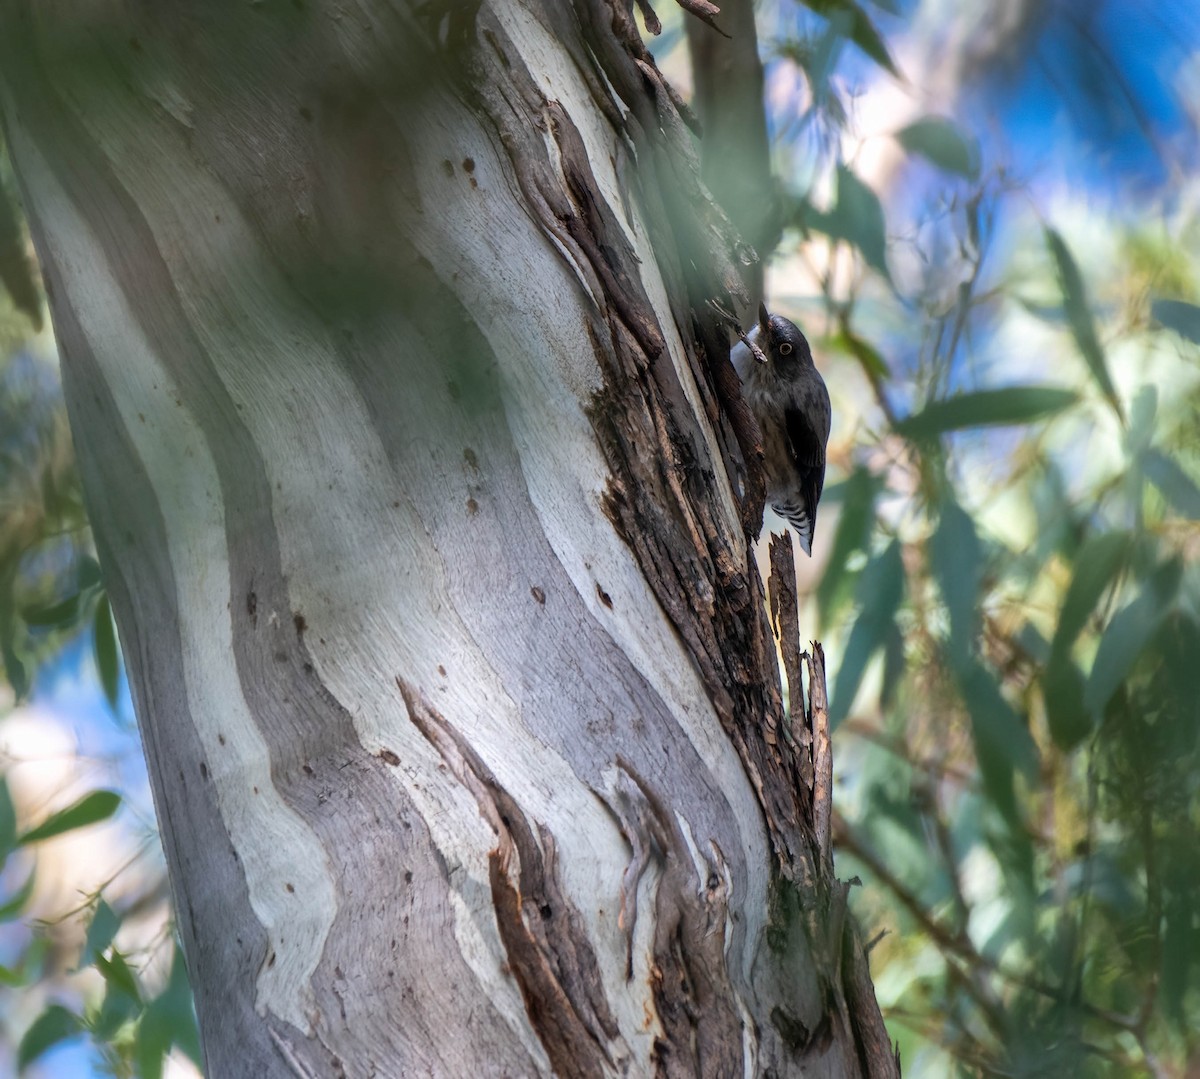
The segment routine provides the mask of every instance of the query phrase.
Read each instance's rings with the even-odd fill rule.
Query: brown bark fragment
[[[555,1074],[573,1079],[593,1079],[614,1066],[607,1045],[619,1039],[619,1029],[604,994],[598,963],[579,914],[567,897],[558,878],[553,835],[539,826],[537,838],[523,811],[478,754],[441,714],[428,704],[415,686],[397,675],[396,682],[412,722],[441,755],[452,772],[475,797],[482,816],[496,832],[498,843],[489,855],[489,876],[497,924],[510,969],[517,981],[532,1026],[547,1053]]]
[[[772,533],[769,546],[770,574],[768,585],[771,615],[778,640],[788,683],[791,718],[794,735],[799,733],[795,719],[798,708],[803,715],[804,704],[794,560],[790,530],[780,535]]]
[[[809,694],[808,721],[812,739],[813,767],[813,796],[814,830],[817,840],[821,870],[828,880],[833,878],[833,864],[831,844],[833,770],[823,646],[814,640],[806,657],[809,674]]]
[[[702,850],[707,866],[698,903],[691,849],[676,819],[648,783],[626,759],[617,761],[644,805],[643,817],[653,817],[653,832],[663,843],[663,868],[655,899],[652,987],[657,1012],[666,1037],[658,1044],[657,1074],[669,1079],[740,1074],[742,1067],[741,1021],[724,961],[728,911],[722,859],[714,848],[711,861]]]

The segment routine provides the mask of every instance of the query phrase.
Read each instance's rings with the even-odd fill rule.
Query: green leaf
[[[882,36],[860,6],[852,0],[804,0],[806,7],[827,19],[848,18],[847,37],[868,56],[895,77],[900,78],[899,72],[892,59]]]
[[[1152,301],[1151,311],[1152,317],[1161,326],[1178,334],[1190,342],[1200,344],[1200,307],[1190,303],[1176,300],[1161,299]]]
[[[1078,397],[1073,391],[1055,387],[1020,386],[962,394],[948,399],[932,402],[919,412],[900,421],[896,426],[897,432],[910,438],[925,439],[953,430],[985,426],[1005,426],[1025,423],[1060,412],[1076,403]]]
[[[890,369],[878,350],[845,326],[842,331],[833,342],[834,346],[840,348],[857,359],[866,374],[873,379],[887,378],[890,374]]]
[[[1025,724],[1003,696],[993,673],[978,662],[972,662],[959,680],[960,689],[971,716],[973,729],[978,747],[984,754],[1001,758],[1009,765],[1022,771],[1032,778],[1037,774],[1038,756],[1036,745]]]
[[[1100,642],[1084,692],[1084,706],[1094,718],[1100,719],[1104,709],[1166,617],[1177,591],[1182,572],[1181,564],[1175,559],[1159,567],[1145,584],[1137,597],[1113,617]]]
[[[1077,638],[1118,571],[1126,563],[1133,541],[1127,533],[1120,531],[1110,531],[1091,536],[1081,547],[1075,560],[1073,576],[1061,609],[1051,648],[1051,663],[1057,657],[1065,656]]]
[[[1145,476],[1157,487],[1172,506],[1185,517],[1195,520],[1200,519],[1200,490],[1177,462],[1157,451],[1150,450],[1145,453],[1142,464]]]
[[[100,599],[96,609],[93,635],[95,657],[105,695],[111,708],[115,709],[118,703],[119,663],[115,631],[107,596]]]
[[[1076,343],[1096,382],[1120,419],[1124,422],[1124,415],[1108,370],[1105,356],[1095,329],[1082,278],[1070,251],[1061,237],[1054,229],[1046,228],[1047,241],[1056,263],[1067,314]]]
[[[853,552],[865,548],[870,536],[874,515],[874,500],[877,484],[867,469],[859,465],[843,484],[842,503],[830,557],[817,591],[820,627],[824,628],[829,625],[841,602],[844,592],[843,585],[847,579],[847,562]]]
[[[65,809],[53,815],[41,825],[27,832],[18,839],[18,845],[26,845],[44,840],[110,818],[120,805],[121,799],[118,793],[108,790],[97,790],[89,793]]]
[[[1019,818],[1012,781],[1014,770],[1020,770],[1032,779],[1037,774],[1038,756],[1036,745],[1026,726],[1002,694],[993,674],[975,659],[968,659],[956,678],[962,698],[969,714],[977,758],[989,797],[1010,822],[1017,823]]]
[[[1050,735],[1059,747],[1067,751],[1074,749],[1092,730],[1092,718],[1084,705],[1084,680],[1081,672],[1067,653],[1052,657],[1040,679]]]
[[[839,163],[837,174],[837,213],[845,238],[860,250],[868,263],[890,282],[890,273],[886,260],[886,225],[882,206],[877,195],[846,166]]]
[[[1131,402],[1129,426],[1125,436],[1126,447],[1130,461],[1135,463],[1149,447],[1154,435],[1158,401],[1157,388],[1152,384],[1141,385]]]
[[[98,562],[89,555],[81,555],[78,561],[77,574],[78,588],[82,591],[99,584],[101,580],[101,571]]]
[[[8,641],[4,641],[0,649],[3,656],[5,675],[17,702],[23,700],[29,691],[30,685],[24,663]]]
[[[141,995],[134,975],[123,955],[114,948],[109,959],[100,954],[94,955],[94,964],[110,988],[118,990],[140,1005]]]
[[[121,919],[106,901],[101,898],[98,903],[89,926],[83,952],[82,963],[90,963],[93,956],[103,953],[113,941],[121,923]]]
[[[47,606],[23,609],[21,615],[27,625],[41,627],[62,625],[70,622],[78,615],[80,597],[78,592],[56,603]]]
[[[176,946],[175,955],[167,988],[161,995],[150,1002],[138,1027],[135,1046],[135,1055],[140,1079],[158,1079],[162,1073],[162,1061],[173,1045],[178,1045],[199,1068],[201,1064],[201,1055],[192,999],[181,950]]]
[[[0,866],[2,866],[9,853],[15,848],[17,831],[16,826],[16,815],[6,777],[0,774]]]
[[[28,977],[22,969],[9,967],[0,964],[0,985],[11,988],[20,988],[26,985]]]
[[[31,1063],[57,1044],[80,1033],[82,1029],[80,1018],[60,1005],[52,1004],[36,1019],[22,1037],[17,1054],[18,1069],[22,1071]]]
[[[43,323],[42,318],[41,298],[20,226],[17,208],[4,186],[0,183],[0,279],[9,295],[14,307],[23,312],[29,319],[35,330],[40,332]]]
[[[94,1041],[102,1043],[111,1041],[121,1028],[134,1019],[143,1011],[141,1004],[122,989],[109,982],[100,1010],[90,1022],[90,1034]]]
[[[0,906],[0,923],[10,921],[22,915],[34,889],[36,872],[31,870],[23,885],[13,895]]]
[[[952,122],[940,117],[924,117],[907,126],[894,136],[909,153],[919,154],[941,169],[975,180],[980,173],[980,152],[977,140],[966,138]]]
[[[953,498],[948,498],[942,505],[938,528],[931,539],[930,550],[933,571],[950,617],[950,637],[946,645],[956,669],[964,670],[977,635],[978,623],[978,594],[982,572],[982,549],[972,520]]]
[[[804,200],[797,202],[797,224],[804,229],[813,228],[835,239],[850,243],[860,251],[868,265],[875,269],[890,283],[891,279],[886,260],[886,226],[882,206],[874,192],[867,186],[845,165],[839,164],[837,172],[837,200],[829,212],[820,211]]]
[[[885,636],[884,647],[884,662],[882,682],[880,694],[880,709],[886,711],[895,699],[895,695],[906,669],[906,657],[904,637],[894,618]]]
[[[868,662],[877,649],[884,644],[903,593],[904,575],[899,541],[894,539],[883,552],[868,563],[860,578],[857,591],[860,604],[860,612],[849,637],[835,680],[830,709],[830,723],[832,729],[848,714]]]
[[[134,1052],[139,1079],[161,1079],[163,1072],[163,1060],[170,1051],[172,1044],[169,1028],[164,1018],[151,1008],[146,1011],[137,1029]]]
[[[1181,1032],[1186,1031],[1183,1001],[1189,986],[1196,957],[1196,931],[1193,927],[1194,917],[1194,906],[1184,899],[1171,894],[1164,906],[1164,927],[1161,951],[1162,972],[1161,981],[1164,1012],[1172,1018]]]

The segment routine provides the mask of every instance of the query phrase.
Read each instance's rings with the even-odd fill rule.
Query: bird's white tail
[[[797,533],[800,545],[805,554],[811,557],[811,546],[813,530],[811,518],[804,504],[790,503],[773,505],[774,511],[787,521]]]

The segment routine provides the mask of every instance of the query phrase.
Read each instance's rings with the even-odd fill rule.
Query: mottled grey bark
[[[438,4],[300,2],[111,4],[1,0],[0,101],[51,301],[80,466],[129,667],[211,1076],[886,1075],[895,1067],[813,806],[813,732],[785,731],[773,641],[744,527],[756,528],[762,500],[737,498],[731,476],[755,440],[731,379],[726,335],[706,302],[742,303],[738,238],[700,185],[690,136],[624,5],[595,0]]]

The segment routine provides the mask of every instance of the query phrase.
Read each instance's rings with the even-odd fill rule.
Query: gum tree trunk
[[[501,0],[466,3],[0,0],[0,101],[49,295],[76,445],[142,730],[211,1077],[890,1075],[895,1067],[814,805],[813,731],[785,726],[773,640],[746,534],[758,527],[753,468],[740,505],[731,477],[754,436],[738,407],[725,336],[707,300],[739,308],[746,251],[701,188],[687,121],[619,0]]]

